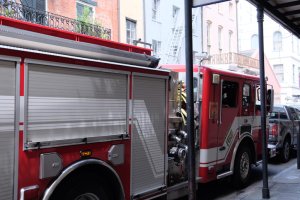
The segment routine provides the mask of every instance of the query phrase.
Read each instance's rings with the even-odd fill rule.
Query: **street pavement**
[[[276,175],[270,178],[269,179],[270,200],[300,200],[300,169],[297,169],[297,165],[293,163],[293,165],[285,169]],[[243,200],[258,200],[263,199],[262,196],[262,185],[263,187],[262,181],[259,181],[246,190],[242,193],[239,193],[235,195],[228,199]]]

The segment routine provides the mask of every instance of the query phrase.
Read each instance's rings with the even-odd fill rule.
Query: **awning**
[[[264,7],[264,12],[266,13],[272,18],[288,30],[290,31],[299,38],[300,38],[300,0],[247,0],[251,3],[256,5],[260,4]]]

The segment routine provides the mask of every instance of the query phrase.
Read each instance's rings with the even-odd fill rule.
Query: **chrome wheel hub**
[[[86,194],[82,194],[75,198],[74,200],[100,200],[95,194],[91,193],[84,193]]]
[[[288,159],[289,157],[289,153],[290,151],[288,142],[286,142],[284,148],[284,155],[285,159]]]
[[[250,166],[250,161],[248,153],[244,152],[241,157],[240,168],[240,174],[242,179],[248,178],[247,177],[249,172]]]

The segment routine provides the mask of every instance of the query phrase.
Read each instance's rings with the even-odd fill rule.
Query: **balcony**
[[[45,26],[62,30],[70,31],[76,33],[97,37],[99,38],[111,40],[111,29],[105,28],[101,26],[88,23],[84,22],[74,19],[62,16],[52,13],[44,11],[37,10],[9,0],[2,0],[0,3],[0,16],[3,16],[15,19]]]
[[[226,53],[222,54],[212,55],[210,60],[206,60],[204,63],[208,65],[225,64],[235,64],[239,66],[244,67],[256,69],[259,69],[259,60],[246,56],[240,54],[234,53]]]

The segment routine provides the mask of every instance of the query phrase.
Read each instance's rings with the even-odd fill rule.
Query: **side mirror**
[[[257,94],[257,101],[260,101],[260,88],[257,88],[256,92],[257,92],[256,96]]]
[[[274,100],[274,89],[269,89],[267,90],[266,101],[266,106],[267,112],[271,112],[273,110]]]

